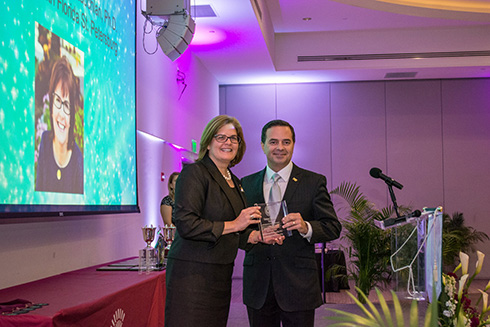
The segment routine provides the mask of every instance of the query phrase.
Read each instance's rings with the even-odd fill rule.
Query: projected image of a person
[[[83,156],[80,149],[74,139],[75,115],[79,97],[80,90],[76,78],[70,65],[66,57],[61,57],[53,66],[49,85],[50,113],[51,130],[45,131],[42,136],[39,152],[38,164],[35,191],[71,193],[78,193],[83,194]]]

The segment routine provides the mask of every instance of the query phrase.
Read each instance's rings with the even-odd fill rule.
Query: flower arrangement
[[[480,290],[480,295],[475,305],[473,305],[468,292],[470,286],[473,280],[481,271],[485,255],[481,252],[477,251],[478,258],[476,264],[476,268],[471,277],[468,271],[469,256],[461,251],[459,255],[460,263],[452,273],[442,273],[443,288],[439,300],[439,326],[446,327],[471,327],[490,326],[490,320],[488,316],[490,309],[488,306],[488,293],[485,292],[490,289],[490,280],[487,284],[484,290]],[[461,278],[456,274],[461,268]],[[481,301],[481,311],[477,310]]]

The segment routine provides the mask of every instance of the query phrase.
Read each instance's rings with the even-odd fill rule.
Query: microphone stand
[[[393,189],[393,185],[391,183],[387,182],[386,183],[388,186],[389,191],[391,199],[393,203],[394,208],[397,218],[400,218],[400,213],[399,215],[398,207],[395,195]]]

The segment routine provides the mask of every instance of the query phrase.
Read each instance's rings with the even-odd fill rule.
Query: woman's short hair
[[[64,94],[69,94],[70,110],[70,128],[68,134],[68,149],[73,149],[74,138],[75,116],[78,105],[79,90],[77,81],[70,64],[65,56],[64,56],[57,60],[53,66],[49,85],[50,115],[51,126],[53,129],[53,114],[54,92],[58,84],[61,82],[61,89]],[[52,134],[54,138],[54,133],[52,133]]]
[[[238,136],[240,140],[237,153],[234,159],[230,163],[230,167],[232,167],[239,163],[242,159],[244,155],[246,149],[246,145],[243,134],[242,128],[239,122],[236,118],[226,115],[220,115],[215,117],[208,123],[203,132],[201,138],[200,143],[200,147],[198,159],[199,160],[203,159],[208,152],[208,147],[212,141],[217,132],[224,126],[228,124],[232,124],[235,128]]]

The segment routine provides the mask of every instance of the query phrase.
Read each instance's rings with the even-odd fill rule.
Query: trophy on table
[[[151,226],[151,227],[146,226],[142,228],[143,236],[144,240],[147,244],[147,246],[139,251],[139,268],[138,272],[141,273],[144,271],[148,274],[153,270],[155,270],[157,263],[157,258],[155,249],[151,245],[155,237],[155,233],[156,227]]]
[[[175,232],[176,227],[173,225],[169,225],[165,224],[164,227],[159,226],[157,236],[157,242],[155,246],[156,253],[157,259],[157,267],[160,271],[166,264],[165,259],[167,256],[171,245],[174,238]]]
[[[166,243],[165,252],[165,257],[167,257],[169,251],[174,238],[175,234],[176,227],[173,225],[167,225],[166,223],[163,229],[164,229],[164,238]]]
[[[157,258],[157,268],[158,270],[162,270],[165,266],[165,249],[167,245],[167,243],[165,239],[165,235],[164,228],[160,226],[159,225],[156,238],[157,240],[155,247]]]

